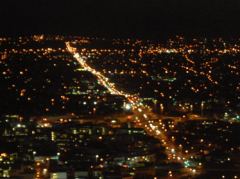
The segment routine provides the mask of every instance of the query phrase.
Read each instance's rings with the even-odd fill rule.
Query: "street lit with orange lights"
[[[131,119],[137,126],[143,128],[149,135],[153,136],[159,140],[163,145],[165,147],[169,162],[174,162],[181,163],[185,168],[183,170],[187,172],[186,175],[198,175],[201,170],[201,164],[197,167],[193,168],[190,166],[186,165],[193,157],[194,154],[189,153],[186,151],[182,151],[182,146],[176,146],[172,140],[168,138],[166,134],[168,131],[162,121],[160,117],[155,115],[150,107],[139,102],[142,100],[135,96],[132,96],[122,91],[118,91],[115,87],[114,83],[111,82],[102,74],[89,66],[86,61],[87,59],[79,55],[76,48],[71,47],[70,43],[66,41],[66,46],[68,50],[84,69],[91,72],[92,74],[96,75],[100,83],[105,87],[113,94],[121,95],[126,97],[132,105],[133,111],[133,115]],[[173,177],[174,175],[173,171],[169,171],[169,176]]]
[[[151,179],[218,178],[237,179],[240,175],[239,170],[240,162],[240,143],[239,139],[240,119],[239,106],[240,92],[239,69],[240,39],[233,40],[220,38],[212,39],[203,38],[195,39],[188,39],[180,36],[164,41],[133,39],[112,39],[93,37],[40,35],[11,38],[0,38],[0,79],[1,83],[0,122],[0,177],[18,177],[26,179],[93,178],[107,178],[111,177],[136,179],[147,178]]]

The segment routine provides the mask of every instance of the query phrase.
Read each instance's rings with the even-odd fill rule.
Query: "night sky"
[[[240,0],[148,0],[5,0],[0,2],[0,16],[1,20],[0,31],[1,34],[15,35],[41,33],[60,34],[65,34],[99,36],[151,37],[165,35],[185,34],[186,35],[239,35],[240,29]]]

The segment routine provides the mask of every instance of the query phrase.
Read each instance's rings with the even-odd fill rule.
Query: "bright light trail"
[[[135,96],[132,96],[128,94],[118,90],[115,88],[115,84],[109,82],[108,78],[107,78],[99,72],[89,66],[85,61],[79,54],[76,50],[75,48],[71,47],[69,42],[66,42],[67,49],[73,56],[78,62],[85,70],[90,72],[95,75],[98,79],[98,82],[106,88],[110,93],[114,95],[118,95],[125,96],[131,104],[136,103],[133,100]]]
[[[70,46],[70,42],[66,42],[67,49],[73,56],[84,69],[85,70],[90,72],[98,78],[98,82],[105,87],[106,87],[109,92],[114,95],[118,95],[125,96],[131,104],[131,105],[137,109],[134,113],[138,118],[139,115],[139,124],[141,124],[141,126],[145,126],[144,128],[149,135],[152,135],[162,141],[164,146],[166,147],[166,152],[168,156],[169,160],[171,160],[175,162],[178,161],[182,163],[184,165],[189,157],[190,154],[185,154],[179,150],[178,149],[178,148],[174,143],[169,141],[166,132],[168,131],[167,130],[161,120],[157,125],[153,125],[151,120],[149,119],[147,114],[143,113],[141,112],[145,111],[149,113],[148,114],[152,112],[149,109],[149,107],[142,104],[140,98],[137,97],[123,92],[118,90],[113,83],[110,83],[107,77],[106,77],[99,72],[89,66],[83,58],[79,54],[76,49]],[[196,173],[196,169],[188,167],[190,174],[194,174]],[[158,128],[162,128],[165,132],[161,132]]]

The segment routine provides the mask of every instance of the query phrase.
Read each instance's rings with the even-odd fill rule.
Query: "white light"
[[[130,110],[131,108],[131,104],[127,103],[128,104],[124,104],[126,105],[124,106],[126,110]]]

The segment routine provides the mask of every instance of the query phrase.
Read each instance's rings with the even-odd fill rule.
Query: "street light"
[[[161,102],[160,107],[160,111],[162,115],[164,111],[164,106]]]
[[[203,116],[204,105],[204,101],[202,101],[201,104],[201,116]]]

